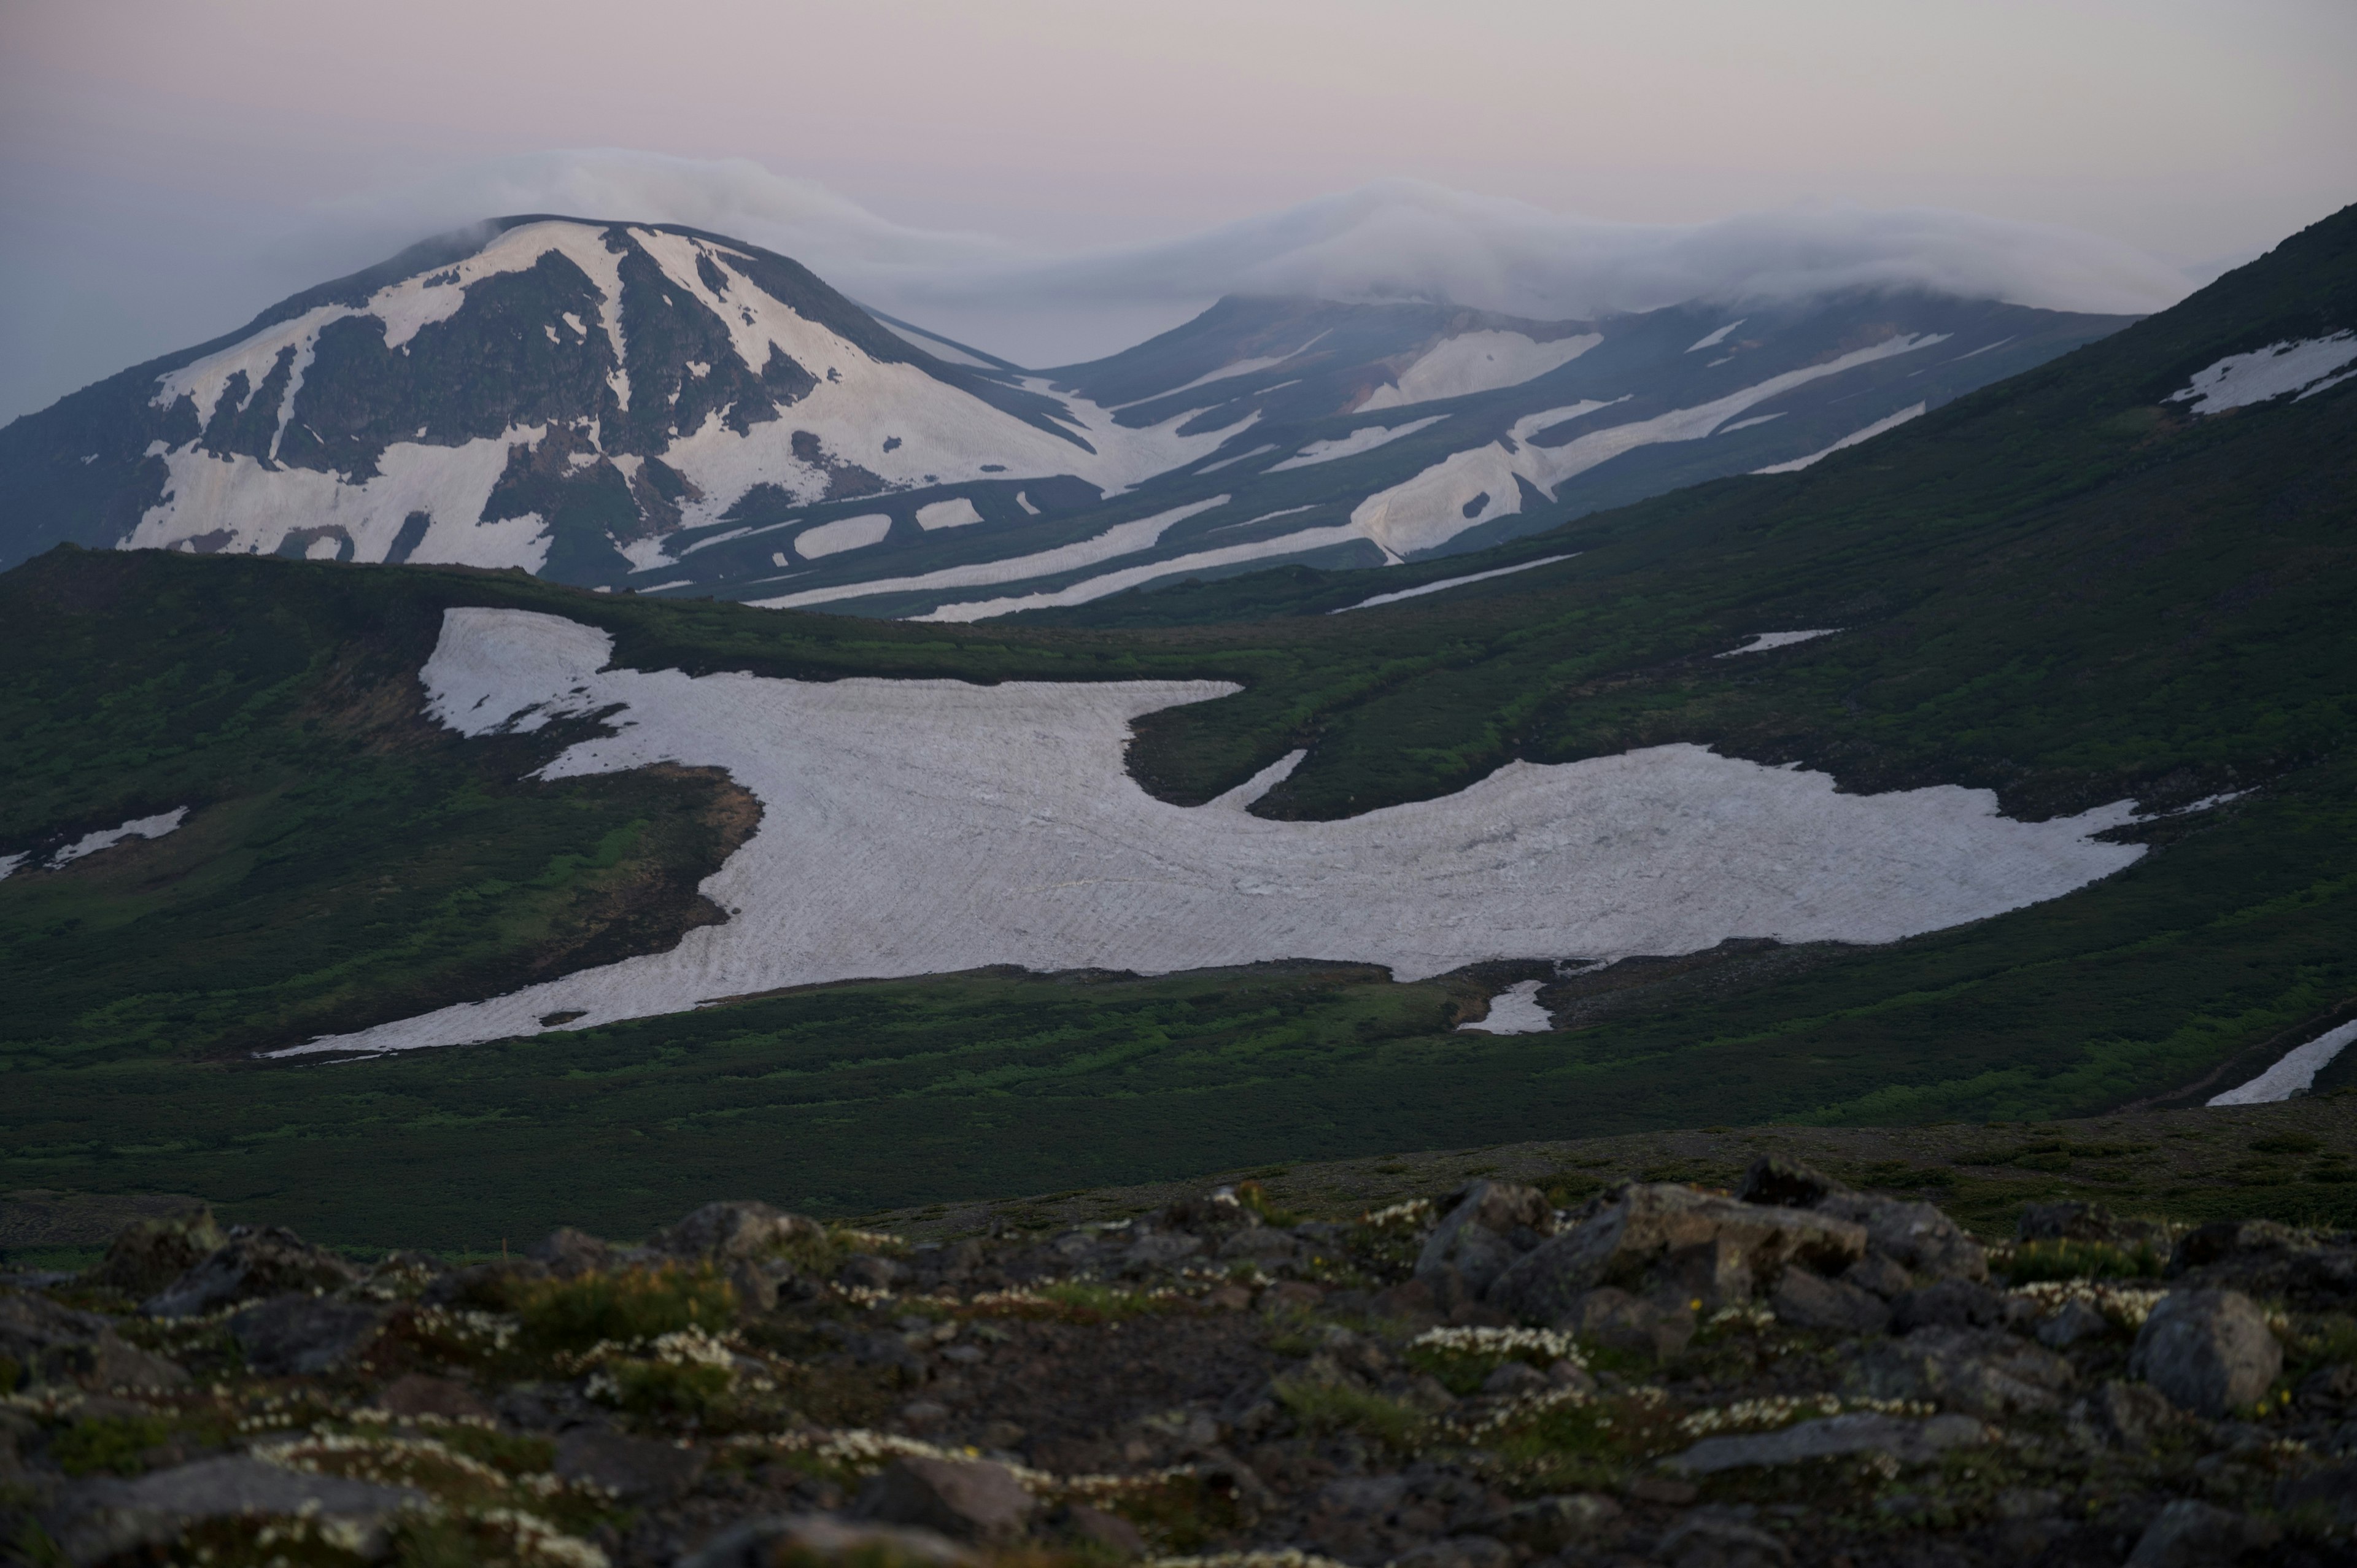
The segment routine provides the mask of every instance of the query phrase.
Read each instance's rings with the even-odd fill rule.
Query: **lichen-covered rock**
[[[1664,1463],[1664,1467],[1680,1474],[1705,1475],[1733,1468],[1767,1467],[1869,1452],[1885,1454],[1905,1465],[1929,1463],[1951,1448],[1986,1442],[1990,1433],[1980,1422],[1969,1416],[1952,1414],[1917,1421],[1867,1412],[1803,1422],[1774,1432],[1706,1438]]]
[[[1896,1332],[1906,1333],[1921,1327],[1986,1328],[2004,1326],[2009,1315],[2005,1297],[1991,1290],[1964,1279],[1949,1279],[1900,1294],[1891,1303],[1893,1326]]]
[[[49,1537],[71,1563],[91,1563],[169,1545],[192,1521],[247,1515],[301,1515],[344,1523],[361,1532],[363,1541],[402,1508],[424,1504],[425,1497],[413,1488],[309,1474],[243,1455],[210,1459],[128,1479],[105,1477],[83,1480],[68,1488],[41,1520]]]
[[[198,1316],[229,1305],[283,1294],[336,1290],[353,1282],[357,1272],[334,1254],[310,1245],[283,1227],[232,1227],[226,1242],[144,1304],[142,1310],[154,1317]]]
[[[1691,1341],[1697,1326],[1690,1305],[1640,1297],[1607,1285],[1582,1294],[1556,1321],[1555,1326],[1586,1342],[1627,1353],[1665,1359],[1681,1353]]]
[[[1876,1398],[1930,1402],[1964,1413],[1990,1417],[2057,1410],[2076,1375],[2069,1362],[2050,1351],[2000,1331],[1925,1327],[1902,1337],[1867,1344],[1854,1357],[1848,1381],[1859,1391]]]
[[[2127,1560],[2127,1568],[2217,1568],[2276,1544],[2281,1531],[2270,1522],[2254,1520],[2196,1499],[2180,1499],[2169,1503],[2143,1533]]]
[[[2018,1224],[2016,1235],[2018,1241],[2072,1241],[2130,1247],[2156,1241],[2165,1235],[2165,1229],[2150,1221],[2121,1218],[2099,1204],[2071,1200],[2027,1204]]]
[[[554,1278],[572,1279],[611,1268],[615,1261],[615,1249],[600,1239],[572,1227],[561,1227],[528,1250],[527,1256],[544,1266]]]
[[[968,1550],[931,1530],[848,1521],[824,1513],[761,1517],[740,1521],[718,1533],[700,1550],[680,1559],[678,1568],[786,1568],[792,1564],[832,1562],[920,1563],[931,1568],[974,1568],[979,1560]]]
[[[182,1387],[190,1380],[186,1370],[175,1362],[124,1341],[103,1316],[72,1310],[35,1294],[0,1294],[0,1359],[14,1365],[17,1374],[28,1387],[75,1386],[93,1390]]]
[[[1781,1540],[1750,1522],[1751,1510],[1700,1507],[1683,1516],[1661,1539],[1652,1554],[1655,1561],[1671,1564],[1673,1568],[1783,1568],[1793,1561],[1791,1550]]]
[[[913,1456],[898,1459],[877,1476],[862,1494],[856,1513],[862,1519],[934,1530],[952,1539],[975,1542],[1004,1542],[1022,1535],[1035,1506],[1034,1500],[1005,1466],[983,1461],[962,1461]]]
[[[705,1462],[695,1449],[593,1426],[578,1426],[564,1433],[557,1441],[553,1471],[563,1479],[595,1483],[630,1504],[668,1500],[689,1489],[701,1477]]]
[[[1770,1282],[1796,1262],[1823,1273],[1836,1273],[1866,1252],[1867,1230],[1859,1224],[1804,1210],[1748,1204],[1674,1184],[1636,1184],[1587,1221],[1541,1244],[1511,1265],[1492,1284],[1486,1298],[1493,1305],[1530,1321],[1555,1321],[1586,1293],[1601,1286],[1642,1289],[1648,1276],[1670,1253],[1719,1240],[1734,1245],[1755,1281]]]
[[[1590,1492],[1542,1498],[1512,1508],[1496,1528],[1497,1537],[1542,1555],[1594,1544],[1617,1529],[1624,1512],[1619,1504],[1609,1498]]]
[[[2135,1453],[2149,1450],[2166,1434],[2185,1421],[2180,1412],[2156,1391],[2141,1383],[2112,1381],[2104,1384],[2072,1408],[2068,1423],[2074,1438],[2091,1448],[2114,1447]]]
[[[2251,1405],[2265,1394],[2282,1368],[2282,1349],[2255,1304],[2236,1291],[2202,1290],[2173,1293],[2156,1305],[2138,1335],[2130,1360],[2130,1375],[2142,1379],[2180,1408],[2214,1419]]]
[[[1553,1211],[1544,1194],[1531,1187],[1480,1180],[1465,1189],[1426,1240],[1415,1264],[1415,1276],[1433,1287],[1452,1272],[1470,1294],[1479,1297],[1516,1260],[1553,1231]]]
[[[1753,1159],[1735,1194],[1738,1201],[1770,1207],[1813,1208],[1829,1196],[1849,1193],[1852,1189],[1803,1162],[1780,1155],[1764,1155]]]

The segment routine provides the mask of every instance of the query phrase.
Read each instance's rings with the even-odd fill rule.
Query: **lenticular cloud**
[[[1699,299],[1790,298],[1853,288],[1925,289],[2059,309],[2136,314],[2169,306],[2190,291],[2183,274],[2135,247],[2073,231],[1926,209],[1888,211],[1830,204],[1743,215],[1698,225],[1623,225],[1561,215],[1525,203],[1405,180],[1383,181],[1165,242],[1071,255],[1049,254],[1005,238],[911,228],[883,219],[813,182],[778,175],[747,159],[692,160],[628,150],[547,153],[479,165],[416,188],[334,208],[324,216],[342,242],[387,249],[429,232],[520,211],[685,223],[761,243],[793,256],[865,302],[1029,364],[1049,364],[1112,351],[1180,320],[1223,294],[1301,294],[1341,300],[1432,300],[1544,318],[1585,317]]]

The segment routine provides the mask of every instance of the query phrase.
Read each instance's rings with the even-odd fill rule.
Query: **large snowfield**
[[[608,634],[561,618],[512,610],[451,608],[423,678],[436,718],[471,736],[612,708],[613,735],[572,746],[543,771],[554,779],[670,763],[724,768],[763,803],[758,832],[702,887],[729,918],[690,932],[674,949],[296,1048],[291,1052],[400,1050],[540,1033],[542,1016],[578,1012],[566,1029],[686,1010],[716,998],[845,978],[920,975],[1006,962],[1046,971],[1088,966],[1159,972],[1290,957],[1371,961],[1415,980],[1489,958],[1679,954],[1735,936],[1882,942],[2058,897],[2131,864],[2143,851],[2090,836],[2129,819],[2127,802],[2037,824],[2004,819],[1989,793],[1943,786],[1874,796],[1837,794],[1828,776],[1754,765],[1681,744],[1555,767],[1514,762],[1455,795],[1324,822],[1264,821],[1245,810],[1297,757],[1202,808],[1182,809],[1146,796],[1123,767],[1130,724],[1143,714],[1232,692],[1217,682],[999,683],[854,679],[817,683],[742,675],[608,670]]]

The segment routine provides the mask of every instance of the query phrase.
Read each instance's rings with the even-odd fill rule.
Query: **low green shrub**
[[[2054,1240],[2029,1241],[2016,1245],[2002,1268],[2012,1285],[2059,1280],[2159,1278],[2165,1260],[2148,1244],[2140,1244],[2133,1250],[2101,1242]]]
[[[732,1325],[737,1314],[734,1289],[708,1267],[690,1271],[674,1265],[533,1283],[517,1288],[511,1296],[523,1339],[544,1351],[579,1351],[602,1343],[633,1345],[691,1327],[719,1332]]]

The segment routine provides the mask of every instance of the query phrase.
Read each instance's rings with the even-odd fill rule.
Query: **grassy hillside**
[[[917,626],[593,596],[511,574],[59,551],[0,577],[0,857],[187,804],[178,833],[0,883],[0,1060],[14,1107],[0,1176],[8,1186],[195,1191],[330,1240],[477,1240],[487,1216],[569,1218],[623,1231],[729,1188],[826,1211],[1180,1174],[1243,1162],[1763,1120],[1850,1123],[2036,1118],[2215,1092],[2357,1002],[2357,660],[2345,613],[2357,576],[2357,389],[2195,420],[2160,400],[2220,355],[2357,322],[2357,209],[2156,318],[1790,478],[1727,481],[1585,521],[1522,548],[1577,560],[1363,615],[1315,613],[1491,561],[1378,575],[1269,574],[1095,606],[1100,625]],[[583,730],[464,741],[422,718],[415,673],[451,604],[541,608],[607,627],[622,664],[825,679],[854,672],[980,680],[1221,677],[1248,690],[1144,723],[1132,766],[1165,799],[1200,801],[1299,745],[1311,757],[1261,811],[1324,818],[1457,789],[1513,756],[1552,762],[1677,739],[1827,768],[1852,789],[1964,782],[2033,817],[2130,795],[2157,809],[2240,788],[2242,800],[2137,829],[2157,849],[2132,870],[2053,903],[1881,949],[1742,950],[1553,981],[1544,997],[1577,1028],[1498,1040],[1449,1028],[1493,984],[1554,972],[1513,965],[1410,987],[1352,968],[1285,966],[1161,979],[996,975],[828,986],[537,1041],[328,1066],[253,1062],[247,1054],[665,944],[710,912],[694,887],[752,824],[754,803],[722,779],[659,770],[541,785],[523,777]],[[1712,658],[1757,630],[1843,627],[1845,633],[1760,657]]]

